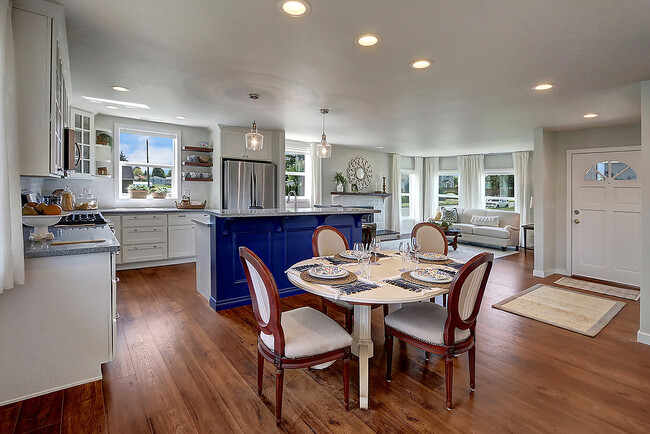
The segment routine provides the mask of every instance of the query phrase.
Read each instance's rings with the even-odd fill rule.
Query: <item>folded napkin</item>
[[[300,266],[292,267],[291,270],[295,270],[301,272],[309,269],[312,268],[318,267],[324,265],[321,263],[317,263],[313,264],[309,264]]]
[[[394,278],[389,278],[382,280],[385,282],[392,285],[405,289],[415,292],[431,292],[435,289],[426,286],[406,281],[406,280],[400,277],[396,277]]]
[[[371,282],[356,281],[348,284],[331,285],[334,289],[348,295],[377,288],[381,285]]]
[[[329,264],[336,265],[348,265],[355,264],[354,262],[350,262],[337,259],[333,257],[325,257],[322,259],[324,259],[331,263]]]

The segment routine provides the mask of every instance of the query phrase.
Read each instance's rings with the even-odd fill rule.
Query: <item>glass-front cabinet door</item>
[[[74,108],[71,109],[72,114],[73,126],[75,133],[75,142],[77,146],[75,148],[75,159],[76,165],[73,173],[83,175],[93,175],[94,171],[92,166],[94,162],[93,157],[94,144],[93,139],[93,117],[91,113]]]

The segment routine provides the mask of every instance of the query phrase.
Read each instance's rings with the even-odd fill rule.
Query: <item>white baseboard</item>
[[[646,333],[639,330],[637,334],[637,341],[644,344],[649,345],[650,345],[650,333]]]
[[[196,262],[196,257],[188,257],[186,258],[178,258],[161,260],[151,261],[134,262],[118,264],[116,266],[116,270],[120,271],[125,270],[154,267],[170,265],[176,265],[185,263]]]
[[[554,274],[559,274],[567,276],[571,276],[570,275],[566,269],[551,269],[547,270],[533,270],[533,274],[535,277],[544,278],[550,276]]]
[[[0,403],[0,407],[17,402],[26,400],[34,397],[41,396],[46,394],[73,387],[103,379],[101,373],[99,376],[64,385],[50,389],[30,394],[20,397],[11,399]]]

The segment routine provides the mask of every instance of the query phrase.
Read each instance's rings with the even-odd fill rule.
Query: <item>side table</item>
[[[527,246],[527,231],[529,230],[534,231],[534,224],[525,224],[520,226],[523,230],[523,244],[524,254],[526,255],[527,250],[530,250]]]

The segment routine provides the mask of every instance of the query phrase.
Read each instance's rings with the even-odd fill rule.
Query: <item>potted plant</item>
[[[345,177],[343,176],[342,172],[336,172],[334,177],[333,180],[337,185],[336,189],[337,189],[338,192],[342,192],[344,191],[344,187],[347,181]]]
[[[132,184],[127,187],[129,194],[130,199],[131,198],[138,199],[146,199],[149,193],[149,187],[146,185],[140,185]]]
[[[169,191],[168,187],[161,186],[151,187],[150,192],[152,194],[153,199],[165,199]]]
[[[96,143],[99,144],[103,145],[108,146],[112,149],[113,141],[113,139],[111,135],[101,132],[103,133],[98,133],[96,139]]]

